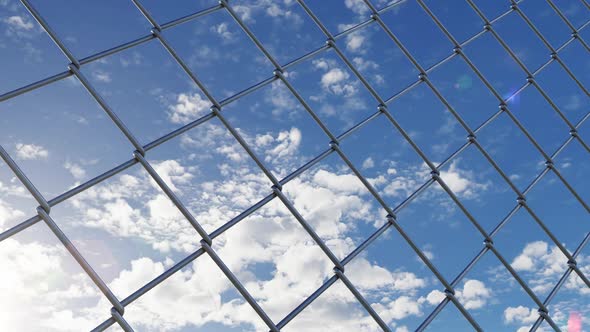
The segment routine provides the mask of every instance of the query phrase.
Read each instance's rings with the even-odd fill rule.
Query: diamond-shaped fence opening
[[[145,20],[133,20],[132,29],[148,26],[146,33],[120,45],[80,58],[74,54],[80,46],[93,44],[89,39],[71,51],[70,43],[29,0],[20,1],[64,55],[67,69],[0,95],[4,104],[23,94],[44,103],[36,91],[67,81],[69,94],[85,89],[104,114],[91,121],[110,121],[114,132],[131,145],[131,158],[55,196],[41,189],[48,174],[28,174],[27,169],[1,146],[0,155],[12,172],[37,203],[31,217],[1,232],[2,242],[41,222],[66,248],[112,308],[92,331],[103,331],[116,324],[125,331],[134,331],[125,314],[137,301],[204,255],[233,286],[236,294],[270,331],[286,330],[295,319],[319,330],[330,329],[325,323],[308,317],[309,310],[318,310],[334,299],[334,291],[348,292],[348,301],[357,301],[359,325],[369,330],[395,331],[393,309],[387,304],[392,296],[407,313],[415,309],[392,292],[382,296],[365,288],[365,278],[378,278],[356,259],[371,251],[381,252],[386,265],[396,271],[396,250],[414,258],[403,263],[424,270],[436,290],[421,299],[436,304],[413,321],[415,330],[445,330],[442,316],[458,312],[466,329],[484,330],[490,320],[514,319],[506,313],[491,311],[493,318],[475,312],[468,288],[478,284],[466,276],[484,274],[486,269],[511,282],[511,289],[496,292],[497,298],[515,292],[535,310],[522,307],[531,330],[564,330],[563,312],[550,310],[561,289],[574,283],[587,291],[590,287],[587,268],[577,264],[590,238],[586,219],[574,226],[563,225],[560,215],[577,208],[580,217],[589,214],[587,183],[569,180],[576,169],[587,170],[589,148],[581,129],[590,116],[587,84],[588,72],[568,51],[574,48],[587,60],[589,51],[585,30],[590,23],[590,4],[585,0],[567,2],[526,0],[497,2],[472,0],[443,2],[423,0],[375,1],[288,1],[288,10],[271,1],[254,3],[285,22],[278,31],[268,31],[255,24],[245,3],[226,0],[164,23],[159,18],[175,16],[176,9],[154,14],[139,0],[131,1]],[[137,181],[150,182],[169,205],[149,205],[149,209],[167,208],[184,220],[183,226],[174,225],[180,236],[194,243],[182,249],[193,253],[173,260],[158,275],[125,298],[117,297],[86,252],[62,231],[59,209],[52,208],[83,195],[123,195],[110,191],[109,182],[120,181],[131,190],[146,190]],[[306,237],[317,255],[334,267],[326,272],[312,263],[302,276],[322,274],[323,283],[306,285],[306,294],[273,294],[303,298],[294,307],[282,308],[271,295],[263,305],[253,276],[235,272],[239,259],[227,255],[215,244],[236,227],[253,238],[265,238],[265,227],[278,227],[264,218],[269,208],[287,217],[280,226],[295,236]],[[233,206],[223,210],[224,224],[200,218],[189,203],[197,196],[201,207],[221,198],[197,193],[202,187],[190,187],[191,194],[174,187],[161,165],[151,158],[169,153],[160,145],[178,138],[198,152],[216,148],[237,160],[247,160],[260,171],[245,189],[224,181],[224,167],[203,166],[203,171],[219,179],[208,184],[215,190],[230,192]],[[291,186],[319,164],[329,164],[346,174],[341,189],[361,193],[364,200],[379,206],[374,228],[359,226],[353,242],[336,243],[316,206],[323,203],[293,198],[299,187]],[[175,126],[162,128],[139,117],[119,116],[118,109],[136,99],[137,106],[162,118],[155,101],[142,100],[129,75],[156,81],[173,86],[176,92],[190,85],[192,93],[178,97],[185,107],[171,119]],[[553,247],[551,267],[563,273],[542,286],[533,273],[508,259],[515,256],[501,233],[511,233],[510,241],[526,243],[530,234],[539,234]],[[118,95],[99,85],[110,78],[85,69],[125,52],[132,56],[118,59],[124,66],[147,59],[158,74],[124,71],[118,73],[126,83],[124,93]],[[453,221],[469,235],[464,238],[433,225],[439,251],[431,252],[416,223],[427,223],[436,213],[437,209],[457,211]],[[458,181],[457,163],[467,163],[503,189],[468,203],[464,195],[474,196],[487,187],[485,183],[466,188]],[[388,175],[418,173],[404,188],[386,186],[391,179],[376,176],[370,169],[385,156],[399,161],[389,164]],[[173,30],[209,18],[214,20],[190,27],[199,34],[217,33],[222,36],[217,45],[200,45],[198,41],[179,38]],[[265,134],[275,126],[266,122],[264,112],[279,112],[279,107],[288,108],[278,140],[285,145],[264,149],[273,137]],[[304,159],[292,162],[282,150],[290,140],[299,141],[302,133],[294,126],[305,126]],[[306,24],[314,38],[290,35],[289,24]],[[305,82],[318,77],[331,96],[321,96]],[[347,4],[358,16],[335,17],[333,8]],[[209,107],[192,120],[188,101]],[[368,62],[358,55],[358,48],[379,55],[376,62]],[[233,52],[246,54],[245,62],[223,64]],[[43,114],[14,123],[23,127],[44,121]],[[202,66],[216,66],[219,76],[200,77]],[[87,151],[108,155],[116,152],[98,143]],[[365,94],[360,105],[345,99],[353,90]],[[384,131],[380,140],[362,140],[366,131]],[[28,30],[38,28],[16,15],[9,18]],[[358,151],[369,145],[382,152],[369,158]],[[330,115],[341,111],[336,107],[357,109],[339,120]],[[459,98],[448,90],[473,87],[469,95]],[[326,74],[352,80],[350,85],[336,85]],[[553,207],[535,203],[535,197],[550,196]],[[389,76],[396,91],[387,91],[379,82]],[[417,160],[419,167],[404,166],[401,155]],[[131,179],[126,170],[142,168],[144,176]],[[190,55],[194,48],[206,53],[200,62]],[[199,131],[215,120],[218,131]],[[432,257],[439,255],[456,264],[442,264]],[[88,205],[87,209],[99,216],[102,207]],[[561,79],[552,80],[542,75],[551,70]],[[364,32],[374,37],[369,45],[363,44]],[[240,39],[238,44],[225,45],[223,39]],[[512,144],[500,144],[499,135],[508,137]],[[415,20],[398,20],[396,15],[411,15]],[[576,241],[561,239],[574,233],[580,236]],[[283,105],[267,97],[280,94]],[[408,115],[423,111],[422,120]],[[146,47],[159,49],[143,56]],[[433,138],[438,129],[445,141]],[[281,42],[266,46],[274,38]],[[203,157],[201,164],[214,162]],[[175,247],[173,237],[166,245]],[[328,181],[317,176],[312,181]]]

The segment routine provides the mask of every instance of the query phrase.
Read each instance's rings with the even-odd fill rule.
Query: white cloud
[[[484,191],[488,189],[489,183],[479,183],[474,180],[473,174],[469,171],[458,168],[459,161],[453,161],[448,170],[444,170],[440,172],[440,176],[450,189],[458,196],[468,198],[474,198],[478,196],[479,192]]]
[[[375,290],[379,289],[393,291],[409,292],[426,286],[426,280],[410,272],[392,272],[382,267],[375,265],[373,265],[365,259],[361,258],[350,263],[350,265],[347,269],[347,274],[352,282],[360,289],[368,289]]]
[[[356,176],[352,174],[344,174],[340,175],[321,169],[316,172],[313,178],[314,182],[324,187],[337,191],[347,193],[364,194],[368,192],[364,186]]]
[[[284,157],[295,154],[298,150],[302,138],[301,131],[297,128],[293,127],[288,131],[281,131],[278,135],[274,142],[278,143],[272,148],[267,150],[266,153],[270,155],[266,157],[266,161],[275,161]]]
[[[3,314],[2,325],[3,329],[9,331],[73,331],[88,330],[92,328],[92,324],[98,320],[97,311],[92,309],[76,310],[77,318],[73,318],[72,310],[67,307],[75,302],[80,303],[88,302],[97,303],[98,291],[92,286],[88,277],[67,270],[65,257],[66,253],[65,248],[59,246],[51,246],[35,242],[23,243],[13,239],[8,239],[0,242],[0,265],[2,269],[0,276],[0,291],[3,295],[0,299],[0,310]],[[106,313],[110,307],[106,306],[101,309]]]
[[[374,161],[370,156],[363,161],[362,166],[363,169],[369,169],[374,167],[375,165]]]
[[[365,59],[361,57],[353,57],[353,62],[358,70],[362,71],[372,69],[370,70],[375,70],[379,68],[379,65],[375,62],[371,60]]]
[[[568,110],[577,110],[581,108],[583,104],[582,99],[579,95],[573,95],[568,98],[567,102],[564,107]]]
[[[15,176],[10,181],[11,184],[7,185],[1,182],[0,183],[0,193],[7,195],[24,198],[29,198],[30,194]]]
[[[35,29],[35,24],[24,16],[15,15],[10,17],[0,18],[0,22],[4,23],[7,27],[4,29],[4,34],[8,37],[10,37],[16,40],[30,39],[34,37],[36,33],[38,33],[40,29]],[[33,47],[28,41],[25,45],[27,47]]]
[[[322,58],[320,59],[314,59],[312,62],[315,68],[319,69],[328,70],[330,67],[331,66],[326,59]]]
[[[484,307],[491,296],[491,290],[481,281],[473,279],[467,279],[463,284],[462,288],[455,288],[455,294],[460,303],[467,309],[479,309]],[[431,305],[437,305],[446,297],[445,293],[438,290],[433,290],[423,299]]]
[[[438,290],[433,290],[426,296],[426,300],[429,304],[433,305],[437,305],[441,302],[443,301],[446,296],[445,293]]]
[[[446,172],[441,172],[441,176],[445,182],[450,188],[454,193],[460,193],[469,188],[470,182],[468,179],[462,177],[459,173],[451,171]]]
[[[422,314],[420,304],[417,300],[412,298],[408,296],[401,296],[385,305],[378,304],[374,305],[375,308],[379,314],[385,321],[400,320],[412,315],[418,316]]]
[[[174,191],[179,192],[179,190],[176,185],[179,184],[185,184],[189,182],[194,176],[189,171],[194,171],[194,168],[187,168],[178,163],[178,161],[174,160],[166,160],[153,164],[153,167],[160,176],[169,187]],[[155,182],[152,183],[155,185]]]
[[[77,210],[83,223],[77,226],[82,226],[102,229],[116,237],[132,237],[144,240],[156,250],[166,252],[172,249],[182,252],[188,252],[196,247],[196,232],[172,204],[154,184],[147,173],[139,171],[137,176],[124,174],[105,184],[91,188],[77,196],[68,202]],[[172,185],[173,191],[182,181],[182,176],[163,174],[164,181]]]
[[[347,248],[344,244],[349,244],[348,240],[344,240],[340,238],[344,232],[355,227],[350,223],[354,220],[368,221],[371,217],[371,206],[357,195],[353,192],[341,191],[342,187],[336,187],[331,185],[338,181],[339,175],[335,174],[325,170],[318,170],[314,176],[303,181],[298,179],[288,184],[285,188],[287,194],[293,201],[295,206],[306,218],[309,223],[313,226],[317,233],[325,239],[334,239],[338,241],[331,243],[339,252],[343,254],[348,250],[352,250],[352,248]],[[335,182],[323,183],[315,179],[329,177]],[[347,174],[340,178],[344,182],[347,178]],[[319,173],[323,173],[317,176],[315,176]]]
[[[365,15],[369,13],[370,12],[370,8],[362,1],[364,0],[345,0],[344,2],[346,7],[355,13],[361,15]]]
[[[507,323],[532,324],[539,316],[537,309],[524,307],[525,306],[520,306],[516,307],[509,307],[504,310],[504,321]]]
[[[242,20],[246,23],[251,23],[255,22],[255,21],[252,16],[252,10],[250,6],[236,4],[231,6],[234,10]]]
[[[74,178],[78,180],[83,178],[86,176],[86,172],[82,167],[82,166],[76,163],[72,163],[68,161],[67,160],[64,164],[64,168],[68,170],[72,175]]]
[[[319,286],[332,272],[333,265],[315,244],[279,200],[276,199],[214,240],[214,248],[271,317],[277,321],[289,312]],[[150,245],[161,253],[181,253],[196,251],[199,237],[164,194],[151,183],[147,174],[138,167],[87,190],[69,201],[84,221],[74,226],[100,228],[118,238],[128,238]],[[245,330],[261,330],[266,328],[245,302],[238,297],[230,284],[207,257],[203,256],[146,294],[127,311],[125,316],[137,330],[158,331],[197,327],[213,322]],[[199,183],[188,174],[191,167],[184,160],[155,162],[154,166],[172,188],[186,195],[181,198],[206,230],[215,229],[254,203],[263,194],[270,191],[268,182],[255,167],[244,164],[237,167],[226,159],[228,151],[220,151],[211,147],[231,145],[234,141],[221,126],[202,126],[183,137],[182,146],[199,155],[204,151],[218,162],[219,174],[207,173],[208,181]],[[307,172],[284,186],[285,194],[338,257],[343,257],[359,244],[349,236],[361,223],[372,223],[375,219],[376,204],[370,199],[365,199],[366,190],[355,176],[324,166]],[[367,294],[371,304],[378,300],[388,324],[395,324],[394,320],[422,314],[423,300],[415,295],[417,290],[427,286],[429,279],[403,269],[392,271],[360,255],[350,263],[347,272],[353,282]],[[378,331],[375,324],[345,287],[338,283],[314,302],[318,310],[307,310],[288,325],[291,329],[304,332],[318,330],[318,323],[335,330]],[[297,127],[283,132],[269,132],[245,139],[256,143],[257,149],[267,151],[282,168],[300,162],[298,150],[302,137]],[[170,263],[139,256],[109,284],[116,294],[127,295],[163,271]],[[63,320],[74,320],[86,317],[79,312],[62,311]],[[373,182],[383,184],[379,173]],[[385,299],[383,294],[393,295]]]
[[[283,83],[279,81],[276,81],[271,84],[270,90],[266,90],[265,98],[266,102],[270,103],[273,107],[272,114],[277,117],[282,117],[285,113],[289,116],[294,116],[296,112],[300,106],[290,91],[285,87]]]
[[[347,39],[346,46],[349,51],[355,52],[360,50],[363,45],[365,41],[365,37],[362,35],[358,33],[354,33],[347,36]]]
[[[10,222],[17,221],[23,219],[25,216],[24,212],[14,208],[6,202],[0,199],[0,232],[4,226]]]
[[[469,279],[464,282],[462,290],[456,291],[456,296],[466,309],[477,309],[481,308],[485,306],[487,301],[491,296],[491,292],[482,281],[477,280],[473,279]]]
[[[413,289],[424,287],[426,283],[425,279],[419,278],[413,273],[409,272],[393,272],[394,280],[394,288],[398,290],[404,291],[415,290]]]
[[[176,104],[169,106],[169,118],[171,122],[185,124],[195,120],[204,115],[208,112],[211,103],[207,100],[202,98],[199,93],[189,94],[182,93],[177,96]]]
[[[132,326],[141,326],[140,330],[159,331],[165,331],[174,330],[187,325],[200,326],[210,321],[216,321],[221,322],[225,313],[219,312],[220,318],[212,317],[216,311],[221,311],[221,303],[220,294],[229,288],[229,283],[218,277],[219,272],[210,260],[202,256],[186,269],[174,275],[169,279],[143,296],[141,300],[134,304],[134,310],[129,310],[125,316]],[[120,294],[128,294],[136,290],[138,286],[147,282],[164,271],[164,264],[145,257],[132,261],[130,270],[124,270],[110,284],[114,292]]]
[[[284,6],[281,6],[280,1],[266,1],[269,3],[264,5],[266,8],[265,13],[269,16],[275,18],[284,18],[290,20],[289,24],[297,26],[304,22],[300,15],[288,8],[296,3],[291,0],[284,0],[283,2]]]
[[[349,74],[346,72],[338,68],[333,68],[323,75],[321,79],[322,84],[324,88],[329,89],[332,85],[340,83],[340,82],[349,78]]]
[[[232,144],[229,144],[221,146],[216,149],[216,153],[217,152],[225,156],[231,160],[235,162],[241,162],[247,160],[248,156],[240,145],[236,143]]]
[[[255,139],[255,144],[256,142],[257,147],[262,147],[266,146],[270,144],[274,141],[274,137],[268,133],[267,134],[261,135],[257,135]]]
[[[512,261],[511,265],[516,271],[523,272],[524,275],[531,278],[528,282],[534,292],[545,292],[551,289],[557,281],[558,276],[564,273],[567,266],[567,258],[556,245],[551,247],[545,241],[535,241],[526,244],[521,253]],[[590,294],[590,290],[586,287],[581,287],[581,281],[578,276],[572,275],[565,284],[565,288],[584,294]],[[582,255],[577,258],[578,263],[586,258]],[[582,270],[586,273],[590,272],[590,267],[587,271]]]
[[[21,30],[31,30],[34,28],[34,24],[32,22],[21,16],[9,16],[11,17],[4,18],[3,21],[4,22],[10,26],[11,28]]]
[[[350,77],[349,73],[339,68],[333,68],[328,71],[322,75],[321,80],[322,87],[333,94],[349,96],[353,94],[357,91],[355,87],[351,84],[346,82]]]
[[[278,320],[291,310],[319,286],[325,277],[332,274],[332,264],[306,234],[280,203],[275,200],[244,222],[216,239],[214,247],[227,264],[240,278],[247,288],[273,319]],[[247,304],[228,295],[232,287],[207,257],[201,257],[191,266],[176,274],[160,286],[149,292],[126,313],[126,317],[133,325],[149,331],[169,330],[186,326],[201,326],[209,321],[234,326],[244,324],[257,330],[265,328],[257,316],[252,314]],[[355,194],[345,195],[311,182],[309,177],[295,179],[285,189],[286,194],[322,237],[329,239],[328,243],[340,257],[355,246],[348,240],[342,240],[347,227],[343,224],[372,215]],[[355,328],[360,331],[375,331],[370,317],[356,306],[356,301],[347,289],[334,287],[328,298],[325,294],[314,303],[320,304],[321,311],[308,312],[316,321],[322,316],[322,322],[334,328]],[[349,272],[361,288],[370,291],[389,289],[403,293],[422,287],[426,281],[411,273],[403,271],[391,272],[359,257],[351,263]],[[128,294],[164,270],[163,263],[146,258],[140,258],[132,262],[131,268],[122,272],[110,285],[116,294]],[[398,300],[385,302],[385,307],[391,320],[417,314],[418,300],[407,295]],[[151,199],[149,205],[150,217],[167,224],[168,215],[158,215],[156,211],[166,211],[167,198],[162,196]],[[131,218],[139,219],[127,206],[105,206],[112,213],[116,211],[121,214],[102,222],[108,224]],[[175,238],[179,237],[171,225],[155,229],[153,223],[142,223],[136,227],[157,237],[156,232],[170,232]],[[257,262],[272,263],[272,277],[255,277],[252,270]],[[318,327],[303,316],[288,325],[298,331],[313,331]],[[133,176],[125,179],[125,189],[134,193],[140,192],[141,181]],[[119,189],[110,188],[100,195],[119,196]],[[213,192],[224,195],[222,186],[213,185]],[[131,228],[125,236],[131,236],[139,230]],[[175,239],[175,242],[196,241],[192,239]],[[353,270],[359,270],[359,275],[353,275]],[[231,190],[244,186],[237,184]],[[346,216],[353,216],[348,222]],[[363,215],[353,215],[362,211]]]
[[[383,190],[385,196],[400,197],[405,195],[406,196],[410,194],[414,190],[418,183],[415,179],[404,176],[398,176],[387,182],[388,184]]]
[[[97,70],[93,72],[92,71],[92,75],[97,81],[105,83],[110,83],[112,80],[110,74],[110,73],[101,70]]]
[[[428,250],[422,250],[424,255],[430,260],[432,261],[433,260],[435,256],[433,252]],[[416,258],[419,259],[419,257]],[[420,259],[419,261],[421,261]]]
[[[536,241],[527,244],[520,255],[515,258],[511,264],[513,268],[517,271],[531,271],[535,270],[536,266],[535,265],[540,262],[540,259],[547,255],[548,251],[548,244],[543,241]]]
[[[129,57],[123,56],[120,57],[120,61],[121,65],[125,68],[133,65],[136,66],[143,64],[144,58],[139,52],[135,51],[133,51]]]
[[[49,156],[49,152],[43,146],[33,144],[29,144],[17,143],[16,146],[16,155],[18,159],[24,160],[28,160],[45,159]]]
[[[234,35],[230,30],[229,32],[228,22],[224,22],[217,25],[211,26],[210,31],[216,33],[221,36],[221,38],[225,41],[230,41],[234,40]]]
[[[354,53],[362,54],[366,53],[367,39],[367,30],[358,30],[351,33],[347,34],[345,41],[347,50]],[[346,30],[354,26],[354,24],[339,24],[338,29],[342,31]],[[376,63],[370,61],[364,64],[370,66],[376,65]],[[353,63],[355,60],[353,58]],[[363,4],[365,7],[367,6]]]
[[[256,213],[215,240],[214,248],[273,319],[280,319],[312,292],[331,274],[333,265],[319,249],[285,208],[280,201],[274,200]],[[215,322],[248,330],[265,328],[244,302],[235,298],[230,284],[206,257],[201,257],[191,266],[178,273],[142,297],[125,316],[138,330],[161,331]],[[87,211],[84,226],[99,227],[119,236],[141,239],[163,252],[170,251],[193,251],[198,243],[196,232],[186,232],[188,226],[164,195],[155,193],[144,175],[132,174],[91,189],[79,195],[78,210]],[[366,203],[356,193],[361,189],[347,183],[350,175],[339,175],[324,168],[306,174],[285,186],[284,192],[338,256],[342,257],[356,246],[345,234],[359,222],[371,220],[373,214],[370,203]],[[196,199],[190,206],[198,220],[208,225],[219,225],[253,203],[255,193],[268,189],[268,184],[251,174],[251,170],[232,167],[221,167],[230,181],[215,181],[201,186],[205,199]],[[357,257],[346,271],[361,289],[370,293],[397,292],[404,296],[381,302],[390,320],[418,314],[420,304],[412,292],[426,285],[427,280],[407,271],[390,271],[361,257]],[[319,325],[311,323],[320,320],[333,328],[352,329],[362,331],[376,331],[374,322],[357,306],[357,302],[347,289],[335,285],[331,295],[324,294],[315,302],[321,309],[299,317],[289,324],[290,328],[300,331],[315,331]],[[164,270],[164,263],[143,257],[133,261],[130,268],[120,273],[110,285],[116,294],[128,294]],[[254,272],[258,263],[271,263],[271,275],[262,277]],[[172,178],[172,182],[180,191],[191,182],[179,183]],[[244,191],[237,194],[237,201],[231,195],[251,187],[253,192]],[[255,189],[247,183],[256,183]],[[271,141],[267,136],[261,141]]]

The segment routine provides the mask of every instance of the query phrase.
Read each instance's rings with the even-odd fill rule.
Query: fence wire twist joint
[[[588,96],[588,91],[557,54],[574,40],[590,51],[580,32],[590,21],[576,28],[550,0],[546,0],[559,17],[572,31],[570,39],[555,50],[526,16],[519,5],[522,1],[510,0],[509,10],[490,21],[472,0],[466,0],[484,23],[482,32],[489,32],[526,74],[526,83],[508,98],[502,98],[485,77],[464,53],[463,48],[483,34],[479,32],[460,44],[422,0],[416,1],[453,45],[452,54],[425,70],[381,18],[381,13],[405,1],[396,1],[378,10],[369,0],[363,0],[370,12],[368,20],[355,25],[333,36],[321,21],[302,0],[297,2],[327,38],[323,46],[283,66],[279,64],[231,7],[228,0],[219,0],[218,5],[161,25],[151,15],[138,0],[131,0],[151,25],[149,35],[79,60],[73,55],[36,9],[26,0],[20,0],[69,61],[67,71],[1,95],[0,102],[73,75],[106,113],[135,148],[132,160],[99,176],[97,181],[91,180],[47,201],[0,145],[0,156],[39,204],[36,216],[0,234],[0,242],[40,221],[44,221],[76,260],[112,305],[109,318],[92,331],[103,331],[116,322],[125,332],[134,331],[123,316],[125,307],[205,252],[272,331],[279,331],[339,278],[368,313],[385,332],[391,330],[344,273],[344,266],[391,226],[397,230],[444,287],[445,298],[420,325],[416,331],[423,331],[450,301],[478,332],[483,330],[456,296],[455,288],[485,253],[491,251],[538,306],[538,318],[530,329],[535,332],[544,320],[556,331],[560,330],[548,313],[547,305],[573,270],[589,288],[590,282],[578,267],[576,258],[588,241],[589,233],[571,255],[527,204],[525,196],[548,171],[552,171],[589,213],[590,208],[558,171],[553,160],[570,142],[576,140],[590,153],[590,149],[579,135],[578,129],[590,116],[590,112],[574,126],[536,81],[535,76],[555,60]],[[66,200],[136,163],[140,163],[152,178],[201,236],[201,248],[120,302],[82,256],[49,214],[52,206]],[[212,248],[213,239],[270,201],[277,197],[334,264],[333,276],[276,325]],[[146,151],[205,122],[216,116],[272,182],[270,195],[243,212],[210,234],[206,233],[185,206],[174,194],[145,158]],[[144,146],[143,147],[81,72],[82,65],[157,38],[160,43],[203,92],[212,104],[209,114]],[[337,258],[282,192],[283,184],[300,175],[332,152],[336,152],[387,213],[387,222],[341,262]],[[221,114],[222,107],[275,80],[279,79],[329,137],[329,149],[280,181],[267,169],[235,128]],[[162,35],[164,29],[224,9],[275,67],[272,77],[220,102],[215,99]],[[396,214],[433,183],[437,183],[484,237],[484,248],[451,284],[444,278],[430,260],[398,223]],[[340,148],[340,141],[362,125],[384,114],[430,169],[431,178],[395,208],[391,208]],[[377,112],[338,136],[333,134],[288,81],[284,69],[331,48],[377,101]],[[566,272],[543,302],[539,299],[494,246],[493,237],[521,207],[525,209],[568,259]],[[474,145],[517,194],[516,207],[488,234],[477,220],[440,176],[440,170],[470,145]],[[439,165],[435,165],[397,122],[389,111],[387,104],[424,82],[467,132],[467,142],[456,152]],[[418,81],[385,100],[375,90],[337,45],[336,39],[365,27],[373,22],[377,23],[419,72]],[[476,132],[496,119],[500,113],[505,113],[545,159],[544,169],[523,192],[518,189],[477,141]],[[474,130],[469,127],[428,77],[430,71],[451,59],[458,54],[499,101],[499,111]],[[534,86],[569,127],[569,138],[551,155],[547,155],[505,103],[529,86]],[[544,43],[550,51],[550,60],[532,73],[491,26],[512,11],[516,12]],[[589,8],[587,0],[581,0]]]

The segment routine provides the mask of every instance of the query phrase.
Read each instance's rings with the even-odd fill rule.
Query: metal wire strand
[[[368,248],[390,228],[395,229],[442,285],[445,297],[415,330],[423,331],[432,323],[449,302],[453,303],[476,331],[484,330],[455,294],[455,289],[486,253],[491,252],[537,306],[539,315],[530,330],[535,332],[545,321],[556,331],[561,330],[549,313],[548,307],[566,281],[574,274],[590,289],[590,281],[577,264],[577,259],[590,240],[589,232],[573,252],[568,251],[546,223],[528,204],[526,196],[547,174],[552,173],[589,214],[590,207],[555,165],[555,159],[574,141],[590,154],[590,148],[578,130],[590,117],[590,111],[574,124],[536,80],[536,76],[555,61],[586,96],[590,96],[587,89],[574,71],[562,59],[559,53],[577,41],[586,51],[590,51],[580,32],[590,24],[590,20],[576,28],[552,0],[546,0],[553,11],[571,31],[569,38],[559,47],[552,45],[520,7],[523,0],[509,0],[509,9],[490,20],[472,0],[465,0],[483,22],[485,27],[460,43],[423,0],[415,0],[450,42],[450,53],[430,67],[424,68],[380,16],[406,1],[395,1],[379,9],[369,0],[362,0],[370,12],[370,17],[334,35],[303,0],[296,1],[325,37],[325,42],[306,54],[301,55],[284,64],[279,63],[235,11],[228,0],[220,0],[218,4],[162,24],[137,0],[130,0],[152,27],[147,34],[81,59],[76,58],[39,12],[26,0],[21,3],[46,32],[68,61],[69,69],[0,95],[1,102],[54,83],[74,75],[133,147],[133,158],[49,200],[45,198],[4,148],[0,145],[0,156],[39,205],[33,216],[0,234],[0,243],[42,220],[60,241],[113,306],[107,318],[92,331],[103,331],[116,323],[125,331],[135,331],[124,317],[124,309],[202,255],[207,254],[271,331],[280,331],[336,282],[340,280],[384,332],[392,330],[345,273],[345,266]],[[139,163],[196,231],[195,242],[201,245],[198,249],[120,301],[80,253],[50,215],[51,208],[122,172]],[[277,197],[334,265],[334,274],[328,277],[320,287],[277,323],[273,322],[213,248],[213,240],[263,207]],[[270,181],[267,196],[208,234],[186,207],[146,159],[147,152],[213,119],[218,119]],[[122,51],[136,47],[154,39],[158,41],[171,57],[203,93],[212,105],[209,113],[144,145],[136,138],[83,74],[82,66]],[[386,214],[385,222],[343,259],[338,259],[282,190],[283,186],[303,174],[335,152],[361,182]],[[282,83],[325,134],[328,148],[280,180],[270,171],[223,113],[222,108],[276,81]],[[267,78],[223,100],[217,100],[196,74],[178,54],[164,35],[167,29],[218,11],[226,12],[275,69]],[[433,184],[438,185],[462,212],[483,238],[483,247],[451,282],[446,279],[399,223],[396,214],[409,206]],[[346,154],[341,143],[365,125],[378,119],[388,121],[430,169],[432,176],[394,207],[384,199]],[[290,82],[286,71],[316,57],[331,49],[375,100],[377,110],[338,135],[332,132],[325,123]],[[525,210],[565,257],[563,274],[543,301],[539,298],[493,244],[493,239],[519,210]],[[440,176],[441,171],[470,147],[477,150],[510,188],[516,197],[516,204],[491,231],[487,232]],[[397,99],[422,84],[426,85],[465,131],[467,140],[437,166],[410,136],[389,109]],[[387,98],[382,97],[365,78],[338,45],[338,40],[371,26],[378,25],[419,72],[418,78]],[[478,139],[478,133],[502,116],[507,116],[538,152],[546,165],[525,189],[517,187]],[[456,57],[462,59],[496,99],[498,110],[475,128],[471,128],[431,80],[428,75]],[[568,128],[567,138],[551,155],[547,153],[508,106],[509,102],[529,87],[534,88]],[[502,97],[466,53],[468,45],[489,33],[521,69],[525,76],[523,85],[509,97]],[[494,29],[494,24],[515,12],[548,50],[550,58],[535,70],[529,69]],[[589,1],[581,0],[582,4],[590,10]]]

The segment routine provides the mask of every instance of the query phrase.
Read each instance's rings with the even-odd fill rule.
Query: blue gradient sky
[[[121,300],[199,247],[199,236],[138,164],[53,208],[50,214]],[[76,79],[70,77],[0,103],[0,142],[48,200],[132,158],[133,147]],[[0,243],[0,329],[10,331],[90,330],[109,317],[110,305],[44,224],[39,223]],[[217,252],[276,323],[332,276],[332,264],[279,200],[275,200],[213,241]],[[216,117],[148,152],[146,157],[209,233],[272,192],[271,183]],[[156,39],[83,66],[81,71],[143,145],[208,113],[211,104]],[[202,256],[126,309],[125,316],[137,331],[260,331],[268,329],[207,256]],[[335,152],[283,187],[286,195],[340,260],[386,222],[386,213]],[[415,330],[440,302],[444,288],[395,229],[391,229],[348,265],[345,272],[394,332]],[[279,180],[327,149],[330,140],[282,82],[276,81],[224,107],[222,112]],[[218,101],[272,76],[274,68],[224,9],[165,30],[162,34]],[[445,192],[435,183],[397,215],[399,223],[447,280],[452,281],[482,248],[483,237]],[[391,207],[395,207],[430,178],[429,169],[386,117],[381,115],[343,140],[339,146]],[[78,60],[150,33],[150,24],[129,1],[59,1],[31,1]],[[334,134],[340,134],[377,111],[377,102],[332,49],[290,67],[284,75]],[[14,0],[0,0],[0,95],[67,69],[68,61],[23,6]],[[456,288],[458,299],[486,331],[527,331],[537,317],[537,307],[492,253],[487,253]],[[283,65],[323,45],[326,38],[295,0],[234,0],[229,3],[268,50]],[[542,301],[567,268],[567,259],[526,209],[520,209],[494,238],[495,247]],[[441,177],[482,227],[490,233],[516,204],[516,195],[475,146],[470,146],[441,170]],[[424,82],[390,102],[388,110],[432,162],[439,164],[466,142],[467,132]],[[418,80],[418,71],[377,23],[338,39],[336,44],[385,100]],[[590,230],[589,212],[551,171],[526,195],[528,207],[572,253]],[[477,140],[521,191],[544,169],[545,159],[505,112],[477,133]],[[430,81],[473,130],[498,111],[499,102],[460,56],[454,57],[428,74]],[[405,1],[380,16],[425,69],[453,54],[453,46],[416,1]],[[378,326],[339,281],[289,324],[284,331],[379,331]],[[508,107],[546,153],[551,154],[569,137],[569,127],[535,87],[530,86],[508,101]],[[527,75],[488,31],[464,47],[464,52],[505,99],[525,84]],[[534,78],[573,125],[589,113],[589,97],[555,60]],[[514,10],[492,26],[531,72],[549,60],[551,52]],[[0,163],[0,230],[4,231],[35,215],[36,204],[4,163]],[[571,320],[581,316],[584,332],[590,325],[590,289],[573,273],[549,305],[551,317],[566,331]],[[333,35],[368,19],[371,12],[361,0],[309,0],[308,5]],[[460,43],[481,32],[485,24],[466,1],[424,1]],[[584,202],[590,202],[589,151],[575,139],[554,160],[555,166]],[[518,5],[555,49],[569,40],[571,31],[545,1],[527,0]],[[175,1],[171,3],[149,0],[142,3],[161,24],[215,5],[217,1]],[[558,54],[584,87],[590,86],[590,57],[581,42],[574,40]],[[472,331],[472,327],[454,306],[449,303],[432,324],[429,331]],[[576,28],[590,21],[590,9],[583,1],[554,1]],[[510,8],[509,1],[475,1],[490,21]],[[577,259],[580,270],[590,275],[589,250],[585,248]],[[590,137],[589,123],[578,128],[581,138]],[[373,0],[378,9],[389,4],[385,0]],[[581,39],[590,40],[588,29],[580,31]]]

